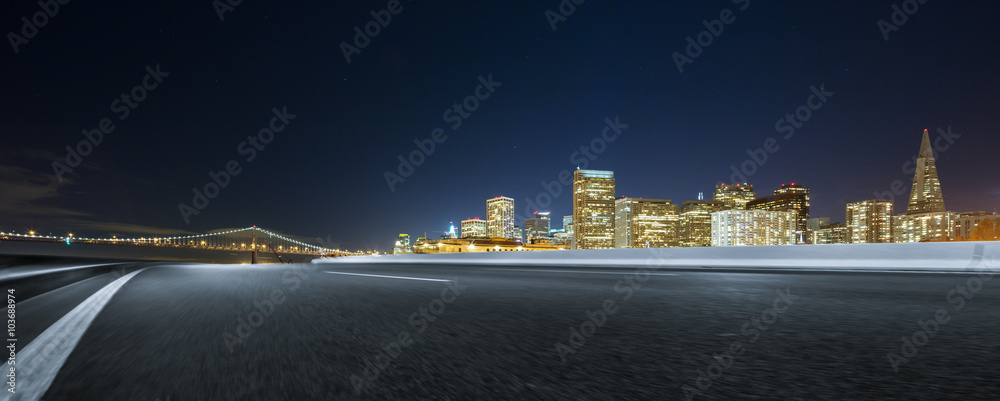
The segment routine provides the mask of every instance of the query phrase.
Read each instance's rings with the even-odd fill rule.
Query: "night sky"
[[[929,0],[885,39],[878,20],[891,24],[894,5],[908,7],[901,1],[759,1],[637,2],[585,1],[552,28],[546,10],[559,14],[560,1],[402,1],[384,28],[347,61],[341,43],[355,46],[356,26],[362,29],[393,2],[245,1],[220,16],[212,1],[67,2],[15,53],[10,34],[22,35],[22,20],[43,10],[37,1],[4,2],[0,26],[8,39],[0,53],[3,71],[0,101],[0,229],[86,235],[195,232],[253,225],[306,238],[322,238],[352,249],[388,249],[399,232],[436,237],[452,222],[486,214],[486,198],[502,195],[514,197],[519,215],[563,171],[572,171],[585,156],[574,153],[601,137],[607,119],[629,126],[582,167],[615,171],[618,195],[686,200],[711,192],[771,137],[779,148],[746,179],[762,196],[791,181],[812,190],[812,216],[843,221],[845,203],[874,198],[899,179],[904,186],[895,210],[902,213],[913,175],[901,167],[918,152],[923,128],[930,129],[932,141],[950,126],[953,134],[937,163],[947,207],[952,211],[995,210],[1000,201],[997,173],[1000,66],[999,2]],[[75,147],[106,118],[115,126],[80,164],[58,179],[52,162],[67,163],[66,145]],[[807,103],[814,87],[832,93],[787,140],[777,121]],[[398,174],[399,156],[407,157],[436,133],[441,140],[403,182],[387,183],[386,172]],[[193,188],[203,189],[232,160],[239,171],[202,210],[193,207]],[[685,54],[689,35],[696,41],[705,21],[723,31],[679,72],[673,53]],[[295,115],[265,144],[240,144],[271,124],[274,108]],[[568,185],[549,207],[558,222],[572,211]],[[126,115],[122,93],[146,94]],[[468,99],[491,74],[495,87],[479,89],[482,99]],[[198,211],[185,220],[179,208],[182,202]],[[732,23],[712,24],[727,9]],[[476,111],[452,110],[463,101]],[[160,77],[144,77],[158,66]],[[132,90],[145,81],[152,89]]]

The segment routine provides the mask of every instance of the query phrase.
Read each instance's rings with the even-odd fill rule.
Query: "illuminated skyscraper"
[[[846,225],[848,229],[850,243],[886,243],[893,242],[893,202],[889,200],[874,199],[846,204]]]
[[[513,239],[521,236],[515,234],[514,229],[515,224],[514,219],[514,199],[502,196],[487,199],[487,236],[491,238]]]
[[[679,225],[679,208],[668,199],[650,199],[621,197],[615,200],[615,248],[679,247],[678,237]]]
[[[487,231],[487,222],[477,217],[462,221],[461,224],[461,238],[481,238],[483,239],[488,238]]]
[[[536,211],[533,218],[525,219],[525,224],[524,228],[525,234],[525,243],[532,243],[532,240],[536,238],[545,238],[549,237],[550,227],[550,218],[551,212],[540,212]]]
[[[945,206],[937,171],[933,151],[926,128],[923,132],[921,145],[916,162],[916,167],[906,214],[915,214],[931,212],[946,212]]]
[[[748,203],[757,197],[752,185],[730,184],[718,184],[713,196],[713,200],[723,202],[729,209],[740,210],[745,210]]]
[[[773,245],[786,245],[795,243],[796,212],[755,210],[726,210],[712,213],[712,237],[711,246],[750,246]]]
[[[947,239],[952,233],[957,214],[946,211],[933,152],[927,129],[924,129],[921,144],[916,163],[913,183],[906,213],[895,217],[893,224],[894,238],[896,242],[914,242],[933,241]]]
[[[712,220],[711,213],[724,210],[728,208],[722,201],[689,200],[683,202],[680,213],[680,226],[679,245],[683,247],[704,247],[711,246],[711,238]]]
[[[614,212],[615,180],[613,171],[591,170],[578,170],[574,171],[573,215],[574,249],[605,249],[614,247]]]
[[[796,231],[799,233],[797,243],[808,243],[809,239],[804,237],[807,230],[807,220],[809,219],[810,205],[809,190],[801,185],[793,183],[789,184],[782,184],[780,188],[774,191],[774,195],[758,198],[746,204],[746,209],[751,210],[790,211],[797,213],[797,218]]]

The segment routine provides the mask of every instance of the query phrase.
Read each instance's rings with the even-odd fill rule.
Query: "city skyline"
[[[895,215],[893,200],[873,199],[845,203],[844,222],[831,222],[831,218],[811,215],[810,188],[795,183],[783,184],[770,195],[759,196],[752,184],[717,184],[711,201],[704,200],[701,192],[696,200],[685,200],[679,205],[668,199],[623,196],[617,193],[614,171],[576,169],[573,176],[573,215],[564,217],[562,232],[566,233],[567,221],[581,220],[583,231],[574,231],[571,249],[582,249],[814,244],[863,243],[885,243],[969,240],[980,221],[988,222],[982,236],[992,236],[994,220],[1000,224],[997,213],[982,211],[955,212],[946,210],[935,158],[928,131],[923,130],[919,151],[913,162],[913,177],[906,212]],[[535,211],[532,218],[522,219],[530,234],[525,237],[525,243],[535,243],[533,238],[540,237],[545,245],[557,240],[549,226],[550,211]],[[512,198],[499,196],[487,200],[488,213],[494,221],[495,204],[502,203],[506,211],[515,208]],[[535,228],[544,221],[544,230]]]
[[[909,190],[895,202],[883,199],[860,200],[846,204],[848,213],[843,222],[838,221],[836,217],[823,216],[834,219],[829,224],[846,224],[850,243],[851,213],[852,204],[860,205],[875,201],[888,204],[892,211],[900,199],[907,199],[906,209],[902,214],[890,213],[888,238],[875,241],[863,240],[859,242],[898,242],[906,240],[899,230],[900,222],[896,221],[908,215],[944,212],[944,197],[936,166],[935,150],[929,138],[928,129],[922,132],[920,149],[914,159],[912,185],[916,191]],[[767,207],[795,192],[805,193],[805,207],[806,215],[798,218],[800,227],[805,225],[805,218],[815,218],[816,214],[809,214],[809,188],[793,182],[780,184],[779,188],[773,189],[774,195],[762,195],[757,193],[753,183],[745,182],[738,184],[720,183],[716,185],[714,197],[722,197],[722,200],[707,200],[689,199],[682,202],[721,203],[729,202],[732,206],[726,206],[732,210],[756,209],[761,210],[789,210],[785,208],[774,209]],[[515,199],[501,195],[487,198],[486,221],[474,216],[461,222],[460,232],[464,232],[465,223],[472,223],[476,226],[481,224],[484,235],[478,235],[471,238],[514,238],[514,230],[521,230],[525,244],[529,242],[528,227],[533,218],[522,218],[518,212],[519,208]],[[666,201],[669,205],[671,199],[658,199],[646,197],[630,197],[615,193],[613,205],[622,200]],[[670,242],[676,246],[686,246],[681,244],[686,238],[679,234],[684,228],[679,225],[681,215],[680,204],[674,204],[678,226],[674,235],[678,236],[680,242]],[[611,239],[612,247],[618,247],[620,234],[615,227]],[[552,210],[537,210],[532,213],[537,218],[541,214],[549,221],[548,216],[553,215]],[[950,212],[953,219],[957,219],[959,214],[965,214],[984,211],[974,211]],[[619,211],[613,210],[611,220],[621,219]],[[940,232],[949,235],[953,234],[954,229],[941,228]],[[615,181],[613,171],[595,171],[595,173],[607,173]],[[503,233],[496,236],[486,234],[491,230]],[[392,251],[392,247],[388,249],[368,248],[368,250]],[[741,197],[743,193],[756,195],[753,197]],[[323,238],[316,238],[320,243],[325,245]],[[223,231],[228,229],[216,229],[211,232]],[[434,232],[447,233],[446,231],[433,230]],[[491,204],[503,204],[499,208]],[[572,213],[564,218],[571,218]],[[549,224],[550,229],[557,229]],[[627,238],[631,238],[629,234],[625,234]],[[57,237],[62,236],[54,232]],[[433,235],[426,238],[433,239]],[[559,228],[565,230],[565,226]]]
[[[265,226],[304,238],[321,238],[354,249],[390,249],[398,232],[445,231],[448,223],[483,214],[479,201],[497,195],[512,196],[522,219],[535,210],[571,215],[571,182],[563,179],[577,168],[616,171],[618,195],[672,200],[679,204],[734,178],[753,184],[762,194],[791,181],[811,188],[811,215],[839,218],[846,203],[892,194],[897,214],[904,210],[917,149],[912,139],[928,128],[948,209],[993,211],[1000,202],[1000,184],[982,178],[1000,141],[995,133],[1000,60],[989,45],[1000,35],[989,28],[995,4],[947,3],[926,5],[896,31],[885,34],[876,23],[891,17],[890,3],[852,2],[784,5],[747,2],[747,8],[725,1],[718,3],[584,3],[554,27],[545,14],[554,6],[530,1],[498,5],[477,2],[429,5],[406,3],[363,49],[355,45],[355,29],[371,22],[372,4],[242,4],[222,19],[211,7],[174,4],[147,4],[109,14],[101,6],[83,3],[66,6],[36,35],[0,54],[7,69],[1,129],[12,143],[0,152],[0,230],[55,233],[181,235],[228,227]],[[725,7],[736,17],[695,57],[687,55],[688,38],[703,33]],[[10,4],[0,26],[21,35],[22,19],[39,12],[37,3]],[[346,58],[342,42],[359,48]],[[323,15],[323,23],[297,23]],[[676,53],[692,60],[678,66]]]

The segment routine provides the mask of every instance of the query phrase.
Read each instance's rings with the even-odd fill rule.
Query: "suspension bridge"
[[[354,252],[307,243],[259,227],[253,226],[248,228],[216,230],[203,234],[168,236],[130,237],[119,237],[115,235],[108,237],[80,237],[70,233],[64,236],[42,235],[29,230],[28,234],[12,232],[0,232],[0,241],[11,241],[40,242],[75,244],[108,245],[128,247],[147,247],[173,249],[204,250],[248,252],[251,256],[250,263],[256,263],[258,254],[276,256],[280,262],[283,255],[309,255],[321,257],[331,257],[360,255],[364,252]]]

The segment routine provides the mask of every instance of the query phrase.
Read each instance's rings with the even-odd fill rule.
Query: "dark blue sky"
[[[388,248],[397,233],[446,230],[449,222],[485,215],[485,199],[499,195],[514,196],[519,212],[564,170],[575,169],[574,153],[600,136],[607,117],[629,125],[588,167],[615,171],[619,195],[687,200],[711,190],[771,137],[779,147],[747,180],[765,195],[784,182],[798,182],[812,189],[813,215],[843,221],[845,203],[871,198],[901,180],[906,198],[912,177],[901,168],[919,150],[921,130],[952,127],[954,142],[939,155],[938,168],[949,211],[995,210],[1000,200],[996,171],[1000,33],[994,28],[1000,5],[988,1],[926,2],[885,40],[877,21],[890,21],[895,1],[837,1],[751,2],[712,1],[686,2],[584,2],[553,31],[545,11],[558,9],[560,1],[441,3],[403,0],[400,11],[348,64],[340,48],[388,2],[244,2],[220,19],[209,0],[193,2],[69,2],[15,53],[8,39],[0,57],[4,69],[0,127],[5,144],[0,149],[0,228],[5,230],[76,231],[89,234],[188,231],[256,225],[309,238],[324,237],[350,248]],[[52,161],[65,161],[67,144],[74,146],[105,117],[116,127],[61,183],[55,178]],[[412,153],[438,127],[448,136],[407,179],[390,190],[383,173],[397,171],[398,156]],[[736,18],[680,73],[671,55],[680,51],[726,8]],[[178,204],[192,205],[192,187],[203,188],[232,159],[241,171],[186,224]],[[807,103],[812,86],[834,93],[788,140],[774,128],[778,120]],[[111,102],[143,81],[148,65],[169,73],[123,121]],[[489,74],[500,84],[456,130],[443,113],[472,94]],[[250,162],[240,143],[269,125],[275,107],[296,115]],[[3,5],[0,29],[21,35],[22,19],[42,10],[36,1]],[[571,198],[566,187],[549,208],[556,217],[571,213]]]

